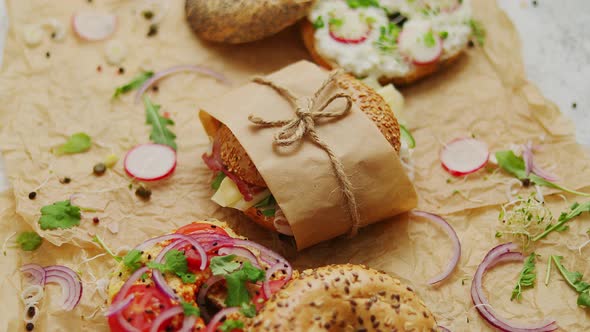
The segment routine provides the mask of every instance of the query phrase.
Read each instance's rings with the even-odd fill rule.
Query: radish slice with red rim
[[[84,40],[91,41],[97,41],[109,38],[115,31],[117,24],[117,17],[113,14],[97,12],[80,12],[82,13],[77,13],[72,16],[72,26],[74,31],[77,36]]]
[[[177,163],[176,156],[176,151],[168,145],[149,143],[136,146],[127,153],[124,160],[124,167],[127,174],[136,179],[142,181],[156,181],[168,177],[174,172]]]
[[[400,52],[410,57],[413,63],[417,65],[426,65],[431,64],[439,60],[443,52],[442,41],[438,35],[434,33],[429,25],[423,24],[412,24],[413,22],[404,25],[403,31],[399,35],[398,40]]]
[[[441,163],[444,169],[454,176],[462,176],[473,173],[484,167],[487,163],[489,158],[489,151],[486,143],[472,138],[458,138],[446,144],[440,154]]]
[[[342,19],[334,19],[329,25],[329,31],[330,35],[335,41],[346,44],[358,44],[366,41],[371,31],[371,26],[355,12],[351,12],[346,14]]]

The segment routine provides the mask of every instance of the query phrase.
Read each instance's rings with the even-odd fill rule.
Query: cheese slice
[[[230,207],[243,211],[245,211],[260,202],[266,198],[270,195],[271,195],[270,191],[267,189],[257,194],[253,195],[253,199],[249,201],[245,201],[243,198],[237,202],[231,205]]]
[[[212,197],[211,199],[216,203],[223,207],[229,207],[234,204],[243,199],[243,197],[239,190],[237,186],[229,177],[225,177],[222,181],[218,189]]]

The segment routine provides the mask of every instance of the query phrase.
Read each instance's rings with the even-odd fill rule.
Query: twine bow
[[[287,89],[278,85],[271,81],[261,77],[254,78],[253,82],[271,87],[291,103],[295,110],[295,118],[284,120],[268,121],[256,116],[251,115],[247,118],[254,124],[265,127],[280,127],[280,129],[274,136],[274,143],[280,146],[288,146],[300,141],[306,134],[310,137],[312,141],[325,151],[328,155],[341,189],[345,197],[352,222],[350,236],[356,236],[360,223],[360,216],[350,180],[345,173],[343,165],[331,149],[318,135],[315,128],[317,120],[321,118],[330,118],[337,119],[347,114],[351,111],[353,102],[350,96],[342,92],[334,94],[326,101],[322,104],[318,104],[322,94],[327,87],[334,83],[337,75],[341,74],[341,71],[333,71],[328,78],[314,94],[312,97],[296,97]],[[345,99],[347,103],[344,109],[336,111],[325,111],[326,108],[337,99]]]

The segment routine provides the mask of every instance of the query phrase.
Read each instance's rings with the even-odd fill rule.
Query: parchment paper
[[[129,180],[123,175],[121,164],[99,179],[91,175],[93,165],[112,152],[121,157],[131,146],[148,141],[149,128],[144,124],[144,107],[134,105],[130,94],[113,103],[110,99],[115,87],[130,80],[141,68],[158,70],[176,64],[200,63],[221,71],[239,85],[253,75],[264,75],[307,56],[295,27],[265,41],[237,47],[204,44],[193,37],[183,19],[183,0],[171,1],[171,9],[154,38],[146,39],[147,23],[133,14],[137,1],[52,2],[15,0],[7,3],[12,24],[7,43],[4,65],[0,74],[0,143],[14,191],[14,207],[25,223],[36,228],[40,207],[83,191],[86,202],[105,211],[84,214],[81,226],[73,233],[43,232],[46,242],[31,258],[15,250],[0,258],[3,273],[12,273],[22,261],[48,263],[52,256],[71,267],[81,262],[81,257],[92,257],[96,252],[89,233],[100,233],[114,249],[130,246],[203,216],[227,220],[238,232],[270,247],[281,248],[271,235],[248,222],[237,213],[217,208],[210,200],[210,172],[198,158],[209,143],[197,117],[197,110],[206,99],[218,97],[230,89],[211,80],[192,74],[182,74],[158,83],[159,92],[149,94],[177,123],[172,130],[178,135],[179,165],[173,177],[152,187],[153,193],[150,203],[139,201],[127,187]],[[419,209],[440,213],[457,229],[463,245],[462,258],[450,280],[435,288],[424,286],[425,281],[442,270],[450,256],[450,245],[443,232],[427,223],[402,217],[364,228],[356,239],[336,239],[289,257],[298,268],[341,262],[364,263],[407,279],[416,288],[442,324],[454,331],[481,331],[492,330],[477,316],[469,297],[470,278],[486,252],[502,240],[494,237],[500,203],[505,202],[508,177],[503,171],[483,171],[464,179],[453,179],[439,166],[438,153],[443,143],[455,137],[475,135],[497,150],[532,139],[538,144],[544,136],[543,150],[537,153],[539,162],[559,175],[564,185],[589,191],[590,173],[588,155],[574,142],[572,125],[525,80],[517,32],[492,0],[476,0],[473,9],[488,31],[485,49],[472,48],[455,66],[404,91],[406,98],[405,118],[418,143],[414,155]],[[492,305],[504,315],[527,321],[552,315],[565,332],[590,330],[588,312],[575,306],[576,295],[554,271],[549,287],[538,281],[534,290],[524,292],[522,303],[508,301],[521,266],[514,264],[496,267],[483,281]],[[67,24],[72,13],[81,9],[109,9],[119,14],[119,26],[114,37],[130,46],[124,75],[117,75],[118,68],[107,66],[103,57],[104,44],[79,42],[70,32],[62,45],[48,40],[33,50],[22,43],[22,26],[53,16]],[[101,302],[85,287],[84,304],[73,313],[62,313],[55,304],[60,294],[48,295],[37,331],[105,330],[104,319],[100,314],[82,321],[79,316],[90,317]],[[541,243],[538,279],[543,279],[547,254],[561,254],[568,268],[588,273],[590,264],[575,249],[587,239],[588,215],[575,219],[566,233],[553,234]],[[0,293],[5,309],[0,312],[0,324],[22,324],[22,307],[15,292],[17,274],[3,280]],[[85,154],[57,157],[48,152],[50,148],[63,142],[69,134],[85,130],[96,142]],[[48,177],[50,168],[56,176],[73,178],[66,186],[53,177],[38,192],[37,200],[29,200],[26,195]],[[0,239],[8,237],[14,211],[9,207],[1,222]],[[557,214],[568,205],[558,196],[551,196],[546,204]],[[106,259],[96,271],[113,268]],[[113,225],[120,227],[115,235],[106,228]],[[102,221],[96,227],[91,221],[95,215]],[[586,199],[567,196],[569,203]]]
[[[246,119],[252,114],[268,121],[291,119],[295,116],[293,106],[273,89],[253,82],[227,94],[215,101],[204,104],[201,117],[205,128],[218,128],[210,121],[221,122],[227,125],[241,143],[261,174],[289,222],[299,250],[350,232],[352,225],[351,217],[327,153],[307,138],[299,144],[284,149],[273,144],[273,138],[278,128],[261,128],[253,125]],[[416,193],[401,164],[396,152],[374,124],[356,105],[346,116],[330,121],[316,121],[316,130],[319,136],[331,149],[342,163],[351,183],[361,219],[360,227],[406,212],[416,206]],[[309,62],[303,60],[269,76],[269,80],[286,88],[298,97],[311,97],[328,77],[328,72]],[[323,105],[327,99],[339,92],[333,83],[322,95],[318,105]],[[324,112],[335,112],[346,106],[341,99],[331,104]],[[208,132],[209,136],[214,137],[215,132]]]

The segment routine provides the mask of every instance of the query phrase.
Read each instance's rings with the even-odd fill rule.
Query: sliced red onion
[[[526,325],[518,325],[498,317],[495,312],[491,307],[483,291],[482,282],[485,272],[499,263],[513,261],[523,261],[524,257],[522,253],[514,252],[518,246],[512,243],[506,243],[493,248],[484,258],[482,262],[477,269],[472,283],[471,292],[471,296],[476,308],[481,316],[490,324],[501,331],[514,332],[544,332],[553,331],[558,328],[555,321],[544,322]]]
[[[45,279],[45,283],[58,283],[62,288],[62,298],[63,302],[62,306],[64,310],[69,311],[73,310],[74,308],[79,302],[81,298],[83,290],[81,280],[75,272],[69,268],[64,266],[57,265],[53,266],[44,267],[46,274]]]
[[[45,285],[45,277],[46,273],[44,269],[40,265],[34,264],[26,264],[20,267],[20,271],[24,274],[26,279],[28,283],[35,285]]]
[[[443,326],[438,325],[440,326],[438,326],[438,331],[441,332],[452,332],[449,329]]]
[[[137,92],[135,96],[135,103],[137,104],[140,102],[143,95],[154,83],[167,76],[182,72],[193,72],[203,74],[209,76],[226,85],[231,85],[228,79],[222,74],[205,67],[196,65],[178,65],[158,72],[143,84]]]
[[[543,169],[537,165],[533,163],[532,172],[540,177],[545,179],[545,180],[554,182],[559,180],[559,178],[553,174]]]
[[[272,275],[279,271],[284,271],[286,275],[281,286],[281,287],[285,284],[290,280],[292,276],[292,272],[293,272],[291,267],[288,263],[284,262],[280,262],[270,267],[266,272],[265,279],[262,287],[265,298],[269,300],[272,295],[272,290],[271,292],[270,282]]]
[[[558,177],[545,170],[534,163],[534,156],[533,151],[539,148],[532,145],[532,142],[528,141],[527,144],[523,145],[523,149],[522,156],[525,163],[525,171],[527,177],[531,172],[538,176],[548,181],[558,181]]]
[[[143,251],[157,244],[165,241],[182,239],[183,235],[184,234],[171,233],[173,234],[169,234],[149,239],[134,248],[134,250]]]
[[[224,247],[219,249],[218,254],[222,256],[229,255],[235,255],[246,259],[252,263],[252,265],[260,269],[261,268],[256,258],[253,253],[249,250],[245,248],[235,247]]]
[[[224,277],[220,275],[216,276],[213,276],[206,280],[200,288],[197,297],[197,303],[201,311],[201,315],[204,319],[209,320],[210,316],[207,310],[206,301],[206,296],[208,292],[212,287],[212,286],[221,281],[224,280]]]
[[[207,326],[207,328],[206,332],[215,332],[217,328],[217,326],[224,318],[233,314],[239,312],[240,308],[238,307],[231,307],[220,310],[214,317],[213,315],[213,317]]]
[[[134,300],[135,296],[133,293],[125,298],[121,301],[118,302],[111,305],[105,313],[105,317],[109,317],[123,310],[128,307],[130,303]]]
[[[460,241],[457,234],[450,224],[440,216],[427,212],[415,210],[411,212],[412,215],[424,218],[438,225],[443,228],[446,233],[451,240],[453,245],[453,255],[447,266],[443,272],[429,280],[428,283],[432,285],[442,281],[449,277],[457,265],[460,259],[461,255],[461,246]]]
[[[25,304],[29,304],[36,303],[44,296],[44,289],[42,285],[30,285],[23,290],[21,294],[21,298]]]

